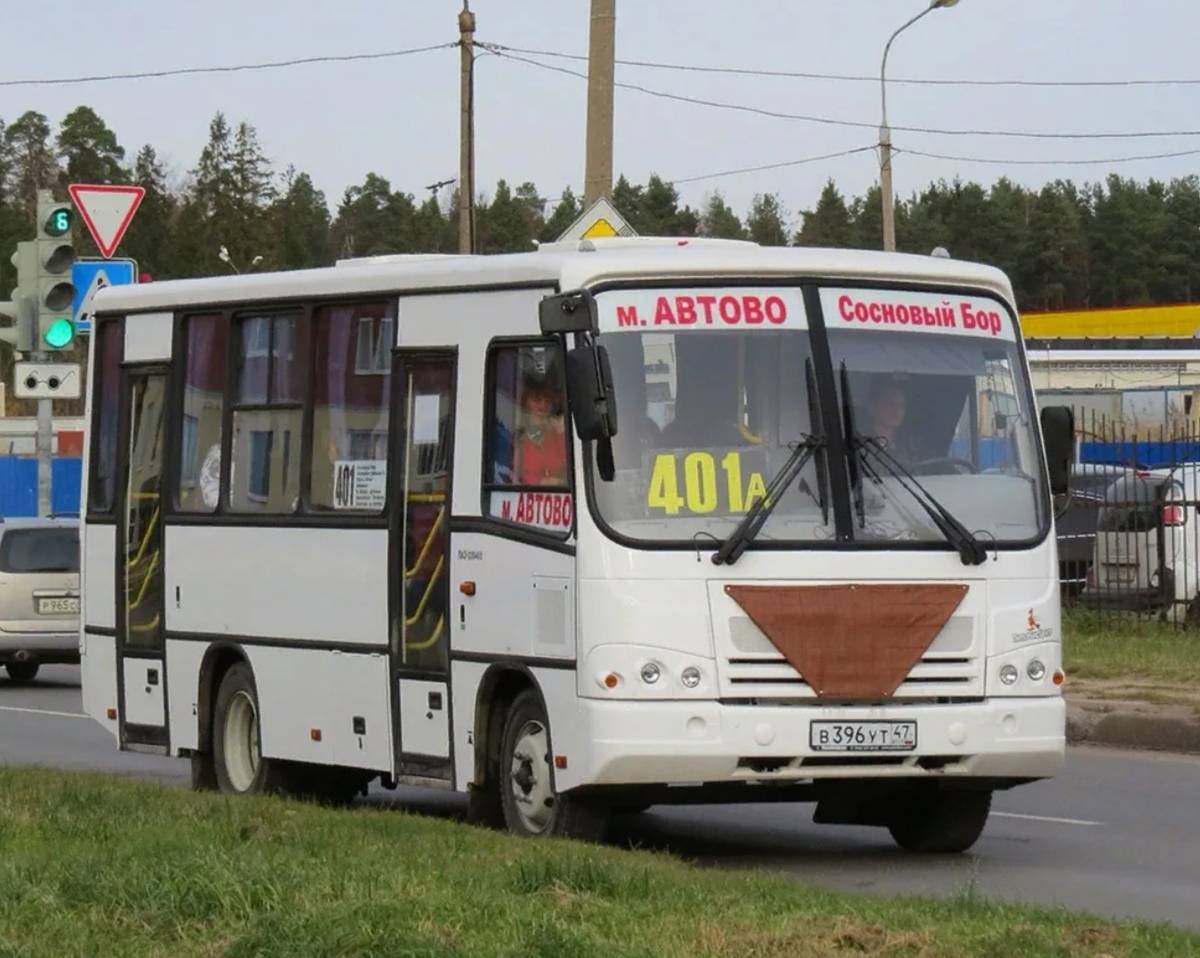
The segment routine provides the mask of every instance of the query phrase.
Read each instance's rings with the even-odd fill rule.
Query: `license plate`
[[[80,610],[80,601],[78,597],[63,597],[47,598],[43,597],[37,599],[37,612],[44,615],[49,614],[78,614]]]
[[[865,751],[878,752],[915,750],[917,743],[917,723],[912,721],[814,721],[810,725],[810,748],[814,751]]]

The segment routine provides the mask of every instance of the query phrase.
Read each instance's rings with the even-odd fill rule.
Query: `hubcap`
[[[260,760],[257,715],[253,699],[246,691],[238,691],[234,696],[227,711],[223,738],[225,765],[230,783],[237,792],[245,792],[251,788],[257,775]]]
[[[540,833],[546,830],[553,818],[555,801],[550,779],[548,739],[545,727],[537,720],[530,720],[523,725],[517,737],[511,758],[510,781],[515,808],[525,828],[532,833]]]

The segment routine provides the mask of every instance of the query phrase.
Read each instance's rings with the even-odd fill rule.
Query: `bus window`
[[[189,316],[185,321],[184,334],[185,345],[183,398],[179,432],[179,470],[175,500],[178,510],[189,512],[214,512],[219,502],[220,468],[226,374],[226,322],[221,315]]]
[[[314,356],[313,439],[310,478],[310,503],[313,510],[380,512],[384,508],[387,479],[391,350],[394,339],[394,305],[382,303],[325,306],[314,312]]]
[[[248,316],[237,320],[235,336],[238,372],[233,417],[229,504],[231,511],[284,514],[294,512],[299,504],[299,466],[307,351],[306,327],[297,313]]]
[[[124,323],[118,320],[105,320],[97,324],[96,363],[96,384],[94,404],[93,440],[89,505],[93,514],[111,513],[114,505],[118,416],[120,408],[120,366],[123,353]]]
[[[487,457],[484,488],[488,491],[487,511],[494,517],[557,532],[569,531],[571,524],[569,461],[565,416],[566,403],[560,350],[556,344],[531,343],[496,347],[489,354],[488,382],[492,385],[489,397]]]

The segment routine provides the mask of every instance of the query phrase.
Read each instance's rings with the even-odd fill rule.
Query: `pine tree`
[[[618,179],[612,190],[611,201],[614,207],[634,231],[642,235],[646,235],[645,225],[642,218],[642,209],[643,187],[639,185],[635,186],[622,174]],[[583,210],[581,205],[580,214]]]
[[[7,189],[15,204],[23,213],[26,224],[32,228],[36,215],[37,193],[39,189],[53,189],[57,183],[58,170],[50,140],[51,130],[47,119],[42,113],[27,111],[4,130],[5,147],[9,155],[9,178]]]
[[[138,152],[134,165],[132,181],[146,191],[136,216],[122,244],[123,253],[137,260],[139,269],[158,279],[168,279],[180,274],[173,233],[173,224],[176,202],[167,185],[165,172],[153,147],[147,144]]]
[[[700,228],[702,235],[709,237],[731,239],[746,239],[747,233],[738,217],[726,203],[719,192],[714,192],[710,197],[701,219]]]
[[[802,226],[795,239],[796,246],[851,247],[857,246],[853,219],[844,199],[831,178],[823,189],[815,210],[802,212]]]
[[[314,186],[309,175],[289,166],[283,176],[283,191],[270,208],[268,216],[267,268],[292,269],[316,267],[329,264],[329,240],[330,218],[324,194]]]
[[[486,203],[481,199],[477,206],[477,233],[478,251],[482,253],[500,253],[532,250],[534,233],[527,215],[526,205],[513,195],[506,181],[502,179],[498,183],[491,203]]]
[[[390,223],[392,193],[389,181],[375,173],[368,173],[362,185],[350,187],[345,191],[330,233],[333,256],[338,258],[359,257],[401,252],[396,245],[396,233]]]
[[[786,214],[778,194],[756,194],[753,199],[751,209],[746,220],[746,224],[750,239],[764,246],[788,246],[788,234],[785,222]]]
[[[115,134],[92,108],[80,105],[61,121],[57,138],[57,152],[62,164],[62,188],[71,183],[119,184],[128,182],[128,172],[124,167],[125,150],[118,142]]]
[[[550,217],[546,221],[538,237],[541,242],[554,242],[562,235],[565,230],[575,222],[582,213],[582,204],[568,186],[563,192]]]

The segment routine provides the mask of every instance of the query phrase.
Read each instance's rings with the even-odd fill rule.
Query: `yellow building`
[[[1026,338],[1135,337],[1193,337],[1200,333],[1200,303],[1190,304],[1106,308],[1022,314],[1021,321],[1022,332]]]

